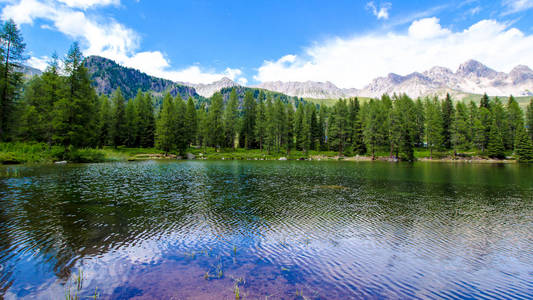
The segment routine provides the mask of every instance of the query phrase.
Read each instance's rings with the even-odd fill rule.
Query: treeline
[[[492,158],[504,158],[507,153],[514,153],[523,161],[533,160],[533,101],[528,105],[526,115],[512,96],[503,104],[499,98],[491,99],[485,94],[479,103],[453,102],[449,94],[442,102],[436,98],[412,99],[405,95],[384,96],[361,103],[357,98],[338,100],[332,108],[303,102],[285,103],[277,96],[263,92],[255,93],[248,89],[241,103],[234,88],[226,101],[220,93],[214,94],[208,102],[197,103],[191,97],[185,101],[179,96],[164,95],[162,102],[156,101],[149,92],[138,92],[135,98],[126,100],[118,88],[110,98],[97,95],[91,83],[78,43],[73,44],[60,67],[59,59],[55,55],[44,73],[31,79],[22,89],[22,78],[16,67],[23,61],[24,44],[14,23],[8,20],[3,27],[2,39],[9,39],[17,51],[7,48],[4,40],[1,56],[3,63],[0,67],[2,94],[0,137],[2,141],[34,141],[63,146],[67,149],[85,147],[121,146],[136,147],[155,147],[166,152],[185,153],[188,147],[213,147],[221,151],[234,148],[258,149],[270,153],[288,153],[297,150],[307,153],[312,150],[335,151],[340,155],[370,155],[374,158],[379,154],[410,161],[414,160],[414,149],[427,148],[431,157],[437,152],[452,152],[458,154],[475,151]]]

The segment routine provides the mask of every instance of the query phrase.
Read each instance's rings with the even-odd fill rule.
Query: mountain
[[[177,83],[181,84],[195,88],[196,92],[200,95],[207,98],[212,96],[214,93],[219,91],[223,89],[224,88],[228,88],[240,86],[240,85],[230,79],[226,77],[222,78],[222,79],[209,84],[198,84],[183,82],[179,82]]]
[[[124,67],[109,59],[97,56],[90,56],[85,59],[85,64],[88,69],[96,89],[99,94],[111,95],[119,86],[123,94],[126,99],[130,99],[134,97],[139,89],[144,92],[151,91],[154,96],[161,97],[167,92],[174,96],[178,94],[185,100],[189,97],[197,98],[202,98],[196,91],[194,87],[188,86],[165,79],[154,77],[135,69]]]
[[[449,93],[461,99],[469,94],[481,94],[486,93],[492,96],[507,96],[511,94],[518,96],[533,96],[533,72],[529,67],[521,65],[516,67],[509,73],[499,72],[492,69],[475,60],[470,60],[460,65],[455,72],[447,68],[436,66],[422,73],[416,72],[404,76],[392,73],[384,77],[379,77],[373,80],[362,89],[342,89],[329,82],[263,82],[259,87],[293,96],[324,99],[346,98],[355,96],[368,97],[379,97],[384,94],[405,93],[412,97],[431,96],[442,96]]]
[[[41,75],[42,73],[42,71],[38,69],[29,66],[23,65],[22,64],[19,71],[22,72],[24,77],[26,78],[30,78],[36,75]]]
[[[256,86],[256,87],[278,92],[293,96],[305,98],[316,98],[320,99],[335,98],[343,98],[352,97],[358,95],[358,89],[343,89],[339,88],[330,82],[316,82],[312,81],[300,82],[291,82],[273,81],[271,82],[264,82]]]

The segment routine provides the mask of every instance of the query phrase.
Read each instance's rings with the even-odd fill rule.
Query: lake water
[[[64,299],[68,293],[84,297],[100,294],[100,299],[234,299],[237,292],[246,299],[461,298],[533,298],[533,167],[516,165],[482,165],[431,163],[401,164],[373,162],[327,162],[199,161],[161,162],[140,162],[45,166],[0,166],[0,298]]]

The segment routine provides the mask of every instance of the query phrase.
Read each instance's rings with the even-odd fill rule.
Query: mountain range
[[[433,96],[442,96],[449,92],[455,99],[461,99],[470,95],[486,93],[491,96],[533,96],[533,70],[526,66],[522,65],[517,66],[508,73],[496,71],[475,60],[470,60],[460,65],[455,72],[447,68],[437,66],[421,73],[415,72],[404,76],[392,73],[375,79],[362,89],[350,88],[340,88],[330,82],[317,82],[313,81],[299,82],[285,82],[279,81],[265,82],[253,87],[243,87],[226,77],[209,84],[196,84],[184,82],[174,82],[170,80],[154,77],[135,69],[124,67],[109,59],[97,56],[88,56],[85,62],[98,93],[109,95],[120,87],[126,99],[133,98],[139,89],[143,91],[151,91],[155,96],[160,97],[166,92],[170,92],[174,96],[178,94],[184,99],[191,97],[198,99],[210,98],[215,92],[222,91],[225,98],[233,86],[238,88],[240,98],[245,90],[253,89],[256,94],[260,88],[275,93],[286,99],[290,97],[324,99],[333,99],[353,97],[379,97],[384,94],[398,94],[405,93],[412,97]],[[27,77],[40,74],[39,70],[24,66],[23,71]]]
[[[508,73],[498,72],[475,60],[469,60],[459,66],[456,72],[444,67],[434,67],[422,73],[416,72],[404,76],[392,73],[384,77],[379,77],[373,80],[362,89],[342,89],[329,82],[315,82],[311,81],[301,82],[263,82],[258,87],[285,93],[289,95],[307,98],[334,98],[359,96],[364,97],[378,97],[384,94],[405,93],[412,97],[430,96],[434,95],[441,96],[448,93],[460,98],[469,94],[481,94],[486,93],[492,96],[507,96],[511,94],[518,96],[533,96],[533,72],[529,67],[522,65],[517,66]]]

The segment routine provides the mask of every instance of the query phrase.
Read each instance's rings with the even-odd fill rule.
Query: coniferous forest
[[[234,88],[227,98],[217,92],[206,102],[198,102],[191,98],[184,99],[165,94],[162,100],[154,98],[149,91],[139,91],[133,99],[125,99],[119,87],[110,97],[97,94],[91,82],[79,45],[74,42],[64,59],[55,55],[42,75],[25,80],[20,70],[25,59],[25,43],[14,21],[7,21],[2,26],[2,41],[0,74],[0,138],[5,152],[16,143],[37,144],[43,147],[55,147],[56,159],[73,159],[78,150],[107,147],[150,148],[154,147],[164,154],[184,155],[190,148],[231,152],[237,149],[258,149],[261,153],[291,155],[291,151],[298,151],[304,155],[325,151],[334,152],[340,156],[366,155],[374,159],[381,156],[408,161],[415,160],[415,149],[430,159],[444,155],[461,156],[473,154],[498,159],[513,156],[524,162],[533,160],[533,99],[529,104],[525,113],[511,95],[508,99],[489,98],[486,94],[478,102],[453,101],[449,94],[442,101],[436,98],[412,99],[405,95],[384,95],[379,99],[360,101],[356,98],[339,100],[331,107],[300,101],[288,102],[264,92],[253,93],[249,90],[240,96]]]

